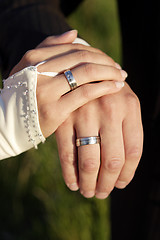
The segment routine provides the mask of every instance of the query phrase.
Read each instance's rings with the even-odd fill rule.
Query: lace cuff
[[[33,147],[37,148],[37,146],[40,142],[44,142],[45,140],[40,128],[38,116],[38,112],[36,96],[37,76],[37,66],[30,66],[13,75],[7,79],[3,81],[3,90],[1,90],[0,99],[0,160],[8,157],[17,155]]]

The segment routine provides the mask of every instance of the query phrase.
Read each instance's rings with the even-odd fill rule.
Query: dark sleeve
[[[1,31],[0,38],[0,55],[1,69],[3,77],[7,77],[10,71],[18,62],[27,50],[32,49],[44,39],[50,35],[55,35],[60,34],[70,29],[70,27],[66,22],[64,14],[62,10],[66,8],[66,4],[62,1],[58,0],[0,0],[0,27]],[[67,0],[64,1],[67,2]],[[67,14],[67,12],[64,13]]]

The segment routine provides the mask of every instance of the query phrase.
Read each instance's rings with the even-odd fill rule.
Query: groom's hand
[[[78,190],[80,187],[80,192],[87,198],[95,196],[98,198],[103,199],[108,196],[115,186],[118,188],[125,188],[133,178],[140,159],[141,158],[143,142],[143,131],[142,126],[140,104],[137,97],[126,83],[124,88],[118,93],[107,95],[88,103],[70,115],[70,117],[60,126],[56,132],[56,137],[58,145],[59,153],[64,179],[68,187],[72,190]],[[101,140],[101,144],[89,145],[78,147],[75,146],[76,138],[92,136],[97,136],[100,135]]]

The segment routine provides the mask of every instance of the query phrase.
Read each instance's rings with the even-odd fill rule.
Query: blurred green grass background
[[[85,199],[77,192],[71,192],[65,185],[62,177],[56,144],[55,137],[51,136],[44,145],[42,143],[39,147],[39,150],[31,150],[15,158],[11,158],[0,162],[0,240],[37,240],[41,239],[48,240],[110,240],[109,200]],[[82,37],[95,47],[99,48],[114,58],[117,62],[121,62],[121,42],[117,10],[116,0],[85,0],[83,4],[68,18],[68,21],[73,28],[78,29],[80,36]]]

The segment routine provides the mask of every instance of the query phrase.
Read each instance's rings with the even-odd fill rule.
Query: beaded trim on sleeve
[[[37,77],[37,67],[35,66],[30,66],[16,73],[5,80],[3,80],[3,89],[0,91],[13,91],[22,96],[20,96],[22,103],[22,108],[20,112],[22,113],[20,117],[23,118],[24,127],[28,137],[28,142],[31,142],[36,149],[38,144],[45,141],[45,139],[41,131],[39,123],[38,112],[37,101],[36,97]]]

